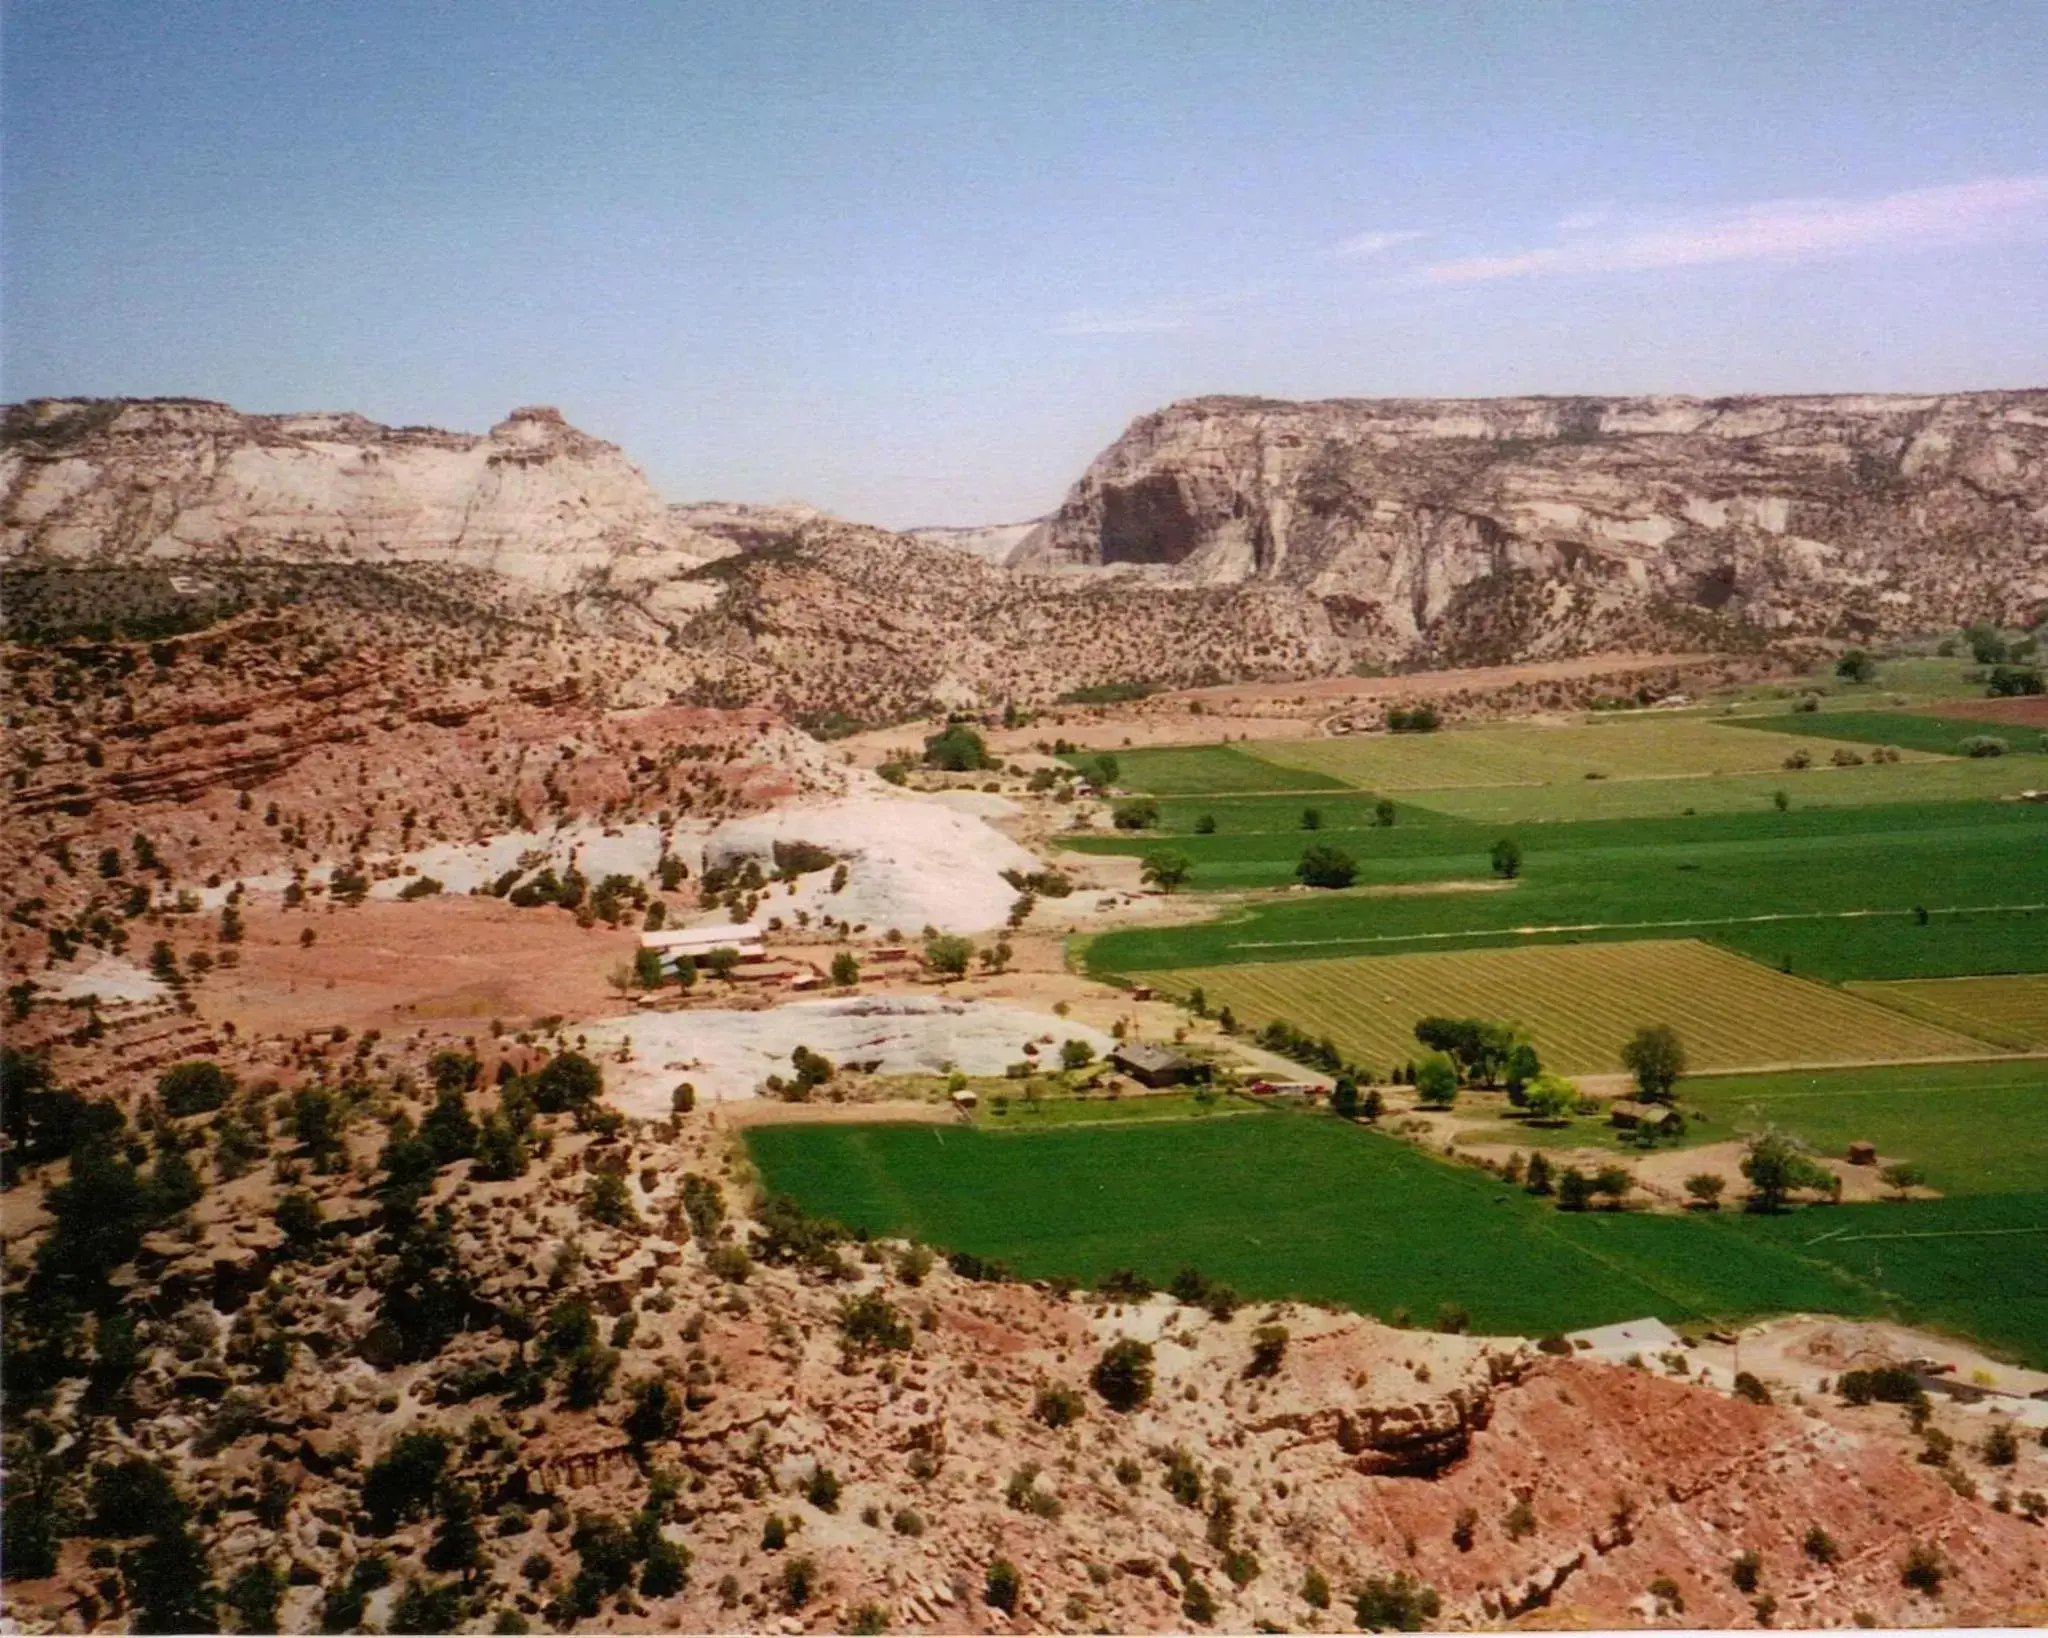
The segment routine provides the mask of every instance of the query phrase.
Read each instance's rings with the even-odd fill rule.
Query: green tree
[[[1496,841],[1491,850],[1491,866],[1495,876],[1504,879],[1514,879],[1520,874],[1522,863],[1522,850],[1518,841],[1511,837],[1503,837]]]
[[[1686,1178],[1684,1187],[1695,1205],[1706,1212],[1719,1210],[1720,1199],[1726,1188],[1726,1178],[1716,1173],[1700,1173]]]
[[[1346,1120],[1356,1119],[1359,1111],[1360,1099],[1359,1087],[1355,1078],[1348,1074],[1341,1074],[1334,1079],[1331,1093],[1330,1106],[1333,1113]]]
[[[1765,1214],[1783,1211],[1792,1192],[1799,1189],[1827,1190],[1833,1186],[1833,1174],[1812,1160],[1804,1148],[1788,1135],[1771,1128],[1752,1137],[1740,1168],[1751,1185],[1747,1209]]]
[[[1060,1051],[1061,1066],[1063,1070],[1074,1071],[1086,1067],[1096,1056],[1091,1046],[1084,1040],[1073,1038],[1063,1042]]]
[[[524,1136],[502,1111],[492,1111],[485,1119],[479,1131],[475,1151],[476,1175],[486,1180],[505,1181],[523,1176],[530,1162]]]
[[[945,978],[957,978],[965,976],[974,953],[974,946],[971,940],[957,935],[934,933],[924,941],[923,958],[928,969]]]
[[[217,1591],[212,1583],[206,1547],[192,1530],[182,1504],[171,1515],[159,1521],[149,1542],[122,1555],[120,1565],[133,1609],[129,1631],[140,1634],[202,1633],[216,1630]]]
[[[1374,802],[1373,821],[1376,828],[1391,828],[1395,825],[1397,817],[1396,804],[1390,799],[1383,797]]]
[[[1838,659],[1835,666],[1835,674],[1838,678],[1855,683],[1866,684],[1874,681],[1877,673],[1876,663],[1868,651],[1861,648],[1852,648],[1845,651]]]
[[[1640,1027],[1621,1049],[1621,1061],[1634,1077],[1640,1095],[1647,1100],[1663,1102],[1671,1099],[1676,1082],[1687,1072],[1687,1059],[1683,1043],[1675,1030],[1667,1024]]]
[[[175,1117],[183,1117],[220,1109],[235,1094],[237,1079],[215,1062],[195,1060],[175,1064],[164,1070],[157,1080],[157,1098],[166,1113]]]
[[[924,759],[926,765],[948,772],[971,772],[994,766],[983,737],[966,723],[954,723],[925,740]]]
[[[590,1059],[577,1052],[565,1050],[548,1061],[533,1079],[534,1106],[541,1112],[550,1114],[571,1111],[594,1104],[603,1092],[603,1073]]]
[[[478,1129],[461,1089],[450,1087],[439,1092],[436,1101],[421,1124],[419,1137],[430,1153],[436,1168],[473,1156],[477,1148]]]
[[[661,1377],[650,1377],[633,1384],[628,1391],[630,1408],[624,1423],[624,1430],[635,1445],[641,1447],[674,1439],[680,1431],[684,1406],[681,1395],[671,1383]]]
[[[830,967],[830,979],[835,986],[845,988],[855,986],[860,980],[860,965],[852,951],[843,949],[834,954]]]
[[[636,951],[633,960],[633,982],[642,989],[656,989],[662,986],[665,977],[661,953],[657,950],[643,947]]]
[[[360,1495],[374,1535],[390,1535],[401,1522],[423,1515],[439,1489],[451,1454],[451,1442],[445,1434],[430,1430],[401,1433],[365,1474]]]
[[[1898,1162],[1886,1166],[1879,1172],[1880,1179],[1901,1199],[1907,1198],[1912,1189],[1924,1184],[1926,1175],[1923,1167],[1911,1162]]]
[[[1526,1088],[1542,1071],[1540,1058],[1532,1043],[1520,1040],[1509,1052],[1505,1069],[1505,1086],[1511,1103],[1520,1105]]]
[[[1323,821],[1321,811],[1311,807],[1303,810],[1300,820],[1300,828],[1309,831],[1316,831],[1322,828]]]
[[[1561,1076],[1542,1074],[1529,1084],[1523,1095],[1523,1105],[1532,1121],[1543,1125],[1562,1124],[1573,1112],[1579,1099],[1579,1090],[1573,1082]]]
[[[1121,830],[1138,830],[1156,828],[1160,820],[1160,808],[1157,801],[1147,796],[1116,802],[1112,808],[1112,821],[1114,828]]]
[[[1592,1192],[1591,1181],[1576,1167],[1568,1167],[1557,1177],[1557,1199],[1559,1210],[1577,1212],[1585,1211],[1590,1203]]]
[[[1343,850],[1327,843],[1315,843],[1305,849],[1296,867],[1295,875],[1305,885],[1318,888],[1339,889],[1351,886],[1357,878],[1358,868],[1354,859]]]
[[[1192,873],[1193,862],[1188,855],[1177,850],[1161,849],[1145,854],[1141,867],[1141,880],[1169,894],[1186,883]]]
[[[1450,1057],[1440,1052],[1433,1052],[1426,1055],[1416,1068],[1415,1085],[1420,1101],[1429,1105],[1447,1107],[1455,1102],[1459,1088],[1458,1071]]]

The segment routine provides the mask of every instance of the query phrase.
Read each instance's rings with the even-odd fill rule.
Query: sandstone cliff
[[[1094,463],[1063,504],[1012,556],[1020,566],[1128,565],[1165,582],[1295,588],[1364,650],[1401,660],[1497,660],[1682,635],[1734,643],[1772,633],[1854,636],[2023,614],[2048,597],[2048,390],[1913,397],[1352,400],[1300,403],[1211,396],[1143,417]]]
[[[223,404],[193,400],[42,400],[8,407],[0,447],[0,557],[67,560],[204,559],[423,561],[486,569],[544,589],[559,589],[595,574],[642,581],[696,566],[732,548],[674,518],[640,472],[614,446],[573,429],[553,408],[519,408],[484,436],[382,426],[354,414],[245,415]]]

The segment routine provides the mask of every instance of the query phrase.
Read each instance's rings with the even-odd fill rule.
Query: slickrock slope
[[[374,563],[407,560],[485,568],[535,586],[558,589],[593,574],[631,580],[663,577],[730,549],[678,520],[616,447],[575,430],[551,407],[518,408],[483,437],[422,428],[388,428],[352,414],[246,415],[220,403],[191,400],[43,400],[8,407],[0,455],[0,556],[98,560],[263,558]]]
[[[2013,1468],[1988,1471],[1959,1449],[1953,1480],[1910,1460],[1897,1407],[1757,1407],[1665,1374],[1544,1359],[1525,1342],[1404,1331],[1303,1307],[1249,1308],[1225,1319],[1161,1296],[1133,1305],[967,1276],[751,1206],[717,1115],[627,1126],[527,1110],[529,1160],[493,1181],[469,1158],[435,1162],[391,1116],[426,1117],[429,1039],[339,1040],[324,1030],[229,1048],[244,1081],[339,1093],[345,1155],[311,1167],[281,1123],[249,1171],[209,1183],[183,1229],[151,1229],[115,1267],[110,1288],[138,1322],[122,1363],[85,1365],[80,1340],[48,1344],[25,1270],[48,1226],[35,1172],[9,1198],[10,1304],[29,1302],[9,1404],[59,1435],[91,1413],[93,1446],[25,1446],[12,1482],[36,1485],[82,1532],[56,1542],[54,1574],[9,1576],[6,1613],[26,1631],[118,1624],[125,1577],[93,1563],[89,1472],[132,1458],[170,1463],[217,1586],[262,1561],[278,1570],[282,1631],[334,1626],[353,1582],[370,1600],[340,1625],[389,1627],[408,1585],[446,1588],[442,1630],[487,1630],[512,1610],[553,1629],[684,1631],[920,1630],[949,1632],[1353,1628],[1350,1599],[1374,1577],[1411,1576],[1440,1600],[1434,1627],[1747,1625],[1974,1624],[2040,1618],[2048,1534],[1987,1497],[2041,1486],[2048,1454],[2030,1444]],[[1122,1336],[1153,1346],[1150,1402],[1120,1414],[1089,1386],[1102,1350]],[[411,1493],[370,1475],[408,1433],[442,1435],[437,1466]],[[537,1067],[537,1049],[482,1039],[480,1084]],[[162,1123],[205,1166],[227,1117],[205,1113]],[[1020,1572],[1015,1614],[990,1609],[983,1589],[998,1559]],[[495,1119],[535,1084],[468,1094],[471,1117]],[[690,1553],[686,1581],[656,1585],[657,1540]],[[1916,1547],[1941,1569],[1926,1591],[1901,1579]],[[288,1188],[319,1208],[299,1211],[288,1240],[275,1208]],[[1255,1368],[1260,1327],[1285,1325],[1285,1347]],[[69,1080],[88,1054],[60,1045],[55,1070]],[[1305,1597],[1311,1570],[1329,1583],[1327,1614]],[[1754,1590],[1734,1584],[1742,1554],[1759,1559]],[[149,1076],[110,1083],[130,1108]],[[354,1569],[381,1554],[389,1585]]]
[[[1139,565],[1195,585],[1290,586],[1326,610],[1337,629],[1387,658],[1479,663],[1656,642],[1719,646],[1774,632],[1852,636],[2023,614],[2048,597],[2048,390],[1931,396],[1275,401],[1221,396],[1188,401],[1140,419],[1105,452],[1012,561],[1026,565]]]

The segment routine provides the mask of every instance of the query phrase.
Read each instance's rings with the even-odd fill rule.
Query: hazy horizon
[[[800,501],[896,526],[1012,522],[1043,513],[1133,416],[1205,393],[1283,398],[1961,391],[2048,383],[2048,104],[2034,80],[2048,53],[2048,7],[2018,0],[1953,5],[1742,3],[1686,11],[1571,2],[1533,8],[1475,2],[1424,7],[1061,5],[562,7],[9,6],[0,17],[0,395],[217,397],[250,412],[327,409],[480,432],[519,403],[544,402],[625,449],[670,500]]]

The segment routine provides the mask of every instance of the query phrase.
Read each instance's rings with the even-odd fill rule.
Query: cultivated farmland
[[[1406,793],[1407,800],[1440,813],[1476,821],[1546,822],[1654,817],[1771,810],[1781,789],[1795,809],[1936,802],[1961,803],[2004,797],[2045,783],[2039,760],[2014,756],[1987,759],[1923,760],[1834,768],[1825,749],[1810,769],[1723,777],[1581,781],[1534,787],[1475,787],[1417,790]],[[2000,730],[2017,744],[2015,730]]]
[[[2005,739],[2012,754],[2033,754],[2042,751],[2042,733],[2038,727],[1974,718],[1966,714],[1940,715],[1898,711],[1847,711],[1736,719],[1735,725],[1810,740],[1820,738],[1863,744],[1887,745],[1945,755],[1957,755],[1964,740],[1978,735]]]
[[[1513,726],[1464,729],[1428,734],[1375,735],[1350,738],[1261,742],[1245,747],[1258,757],[1285,767],[1326,774],[1361,788],[1412,791],[1468,786],[1497,786],[1760,773],[1778,769],[1796,745],[1735,731],[1722,724],[1686,717],[1630,717],[1560,727]],[[1806,746],[1814,761],[1825,763],[1834,745],[1817,739]]]
[[[1313,789],[1345,790],[1346,785],[1340,778],[1263,759],[1235,746],[1205,746],[1125,749],[1112,752],[1118,766],[1118,786],[1163,796],[1206,793],[1232,793]],[[1076,752],[1066,760],[1083,768],[1102,753]]]
[[[1828,988],[1779,974],[1696,941],[1674,940],[1485,950],[1184,969],[1145,974],[1146,980],[1181,995],[1200,985],[1211,1007],[1229,1006],[1241,1022],[1258,1026],[1277,1018],[1336,1043],[1347,1056],[1378,1070],[1420,1055],[1412,1025],[1427,1014],[1479,1015],[1514,1022],[1527,1030],[1548,1065],[1568,1074],[1618,1071],[1620,1046],[1639,1025],[1667,1022],[1679,1031],[1697,1068],[1981,1056],[1984,1043]]]
[[[1852,1141],[1870,1141],[1887,1157],[1904,1157],[1925,1166],[1929,1183],[1949,1195],[2025,1193],[2048,1188],[2048,1060],[2011,1058],[1976,1062],[1689,1078],[1680,1084],[1681,1102],[1708,1118],[1712,1137],[1776,1126],[1808,1142],[1819,1152],[1840,1157]]]
[[[1372,896],[1356,893],[1292,893],[1251,904],[1225,920],[1116,930],[1093,939],[1085,954],[1091,972],[1123,974],[1167,968],[1441,949],[1457,942],[1521,943],[1532,936],[1635,939],[1712,936],[1814,977],[1875,979],[2041,969],[2048,958],[2041,905],[2048,902],[2048,808],[2022,804],[1932,805],[1886,813],[1734,816],[1524,828],[1522,875],[1509,891]],[[1400,828],[1340,838],[1361,864],[1361,882],[1400,884],[1488,876],[1486,831]],[[1241,870],[1255,864],[1277,881],[1307,835],[1243,838]],[[1175,842],[1196,860],[1195,886],[1216,849],[1220,874],[1234,839],[1220,835]]]
[[[2009,975],[1855,984],[1848,986],[1854,992],[1918,1018],[2020,1050],[2048,1047],[2048,974]],[[2048,1161],[2044,1161],[2044,1176],[2048,1176]],[[2048,937],[2048,925],[2040,931]]]
[[[1322,1117],[1265,1111],[1251,1118],[1060,1129],[1017,1136],[972,1129],[871,1125],[793,1125],[750,1128],[745,1141],[768,1187],[846,1225],[1002,1260],[1027,1277],[1096,1279],[1128,1267],[1161,1284],[1189,1265],[1252,1296],[1326,1301],[1426,1322],[1446,1303],[1467,1308],[1476,1329],[1532,1335],[1653,1313],[1678,1321],[1787,1310],[1874,1311],[1876,1297],[1829,1270],[1727,1225],[1637,1214],[1563,1214],[1482,1172],[1429,1158],[1401,1141]]]

